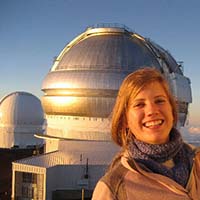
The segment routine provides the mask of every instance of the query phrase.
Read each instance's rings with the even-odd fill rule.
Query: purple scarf
[[[147,169],[151,171],[168,177],[172,179],[184,187],[186,186],[189,176],[191,169],[192,156],[193,152],[191,148],[183,142],[181,135],[177,130],[173,128],[170,134],[170,141],[165,144],[149,144],[138,140],[132,136],[128,141],[127,149],[129,154],[130,158],[134,159],[142,168]],[[174,162],[174,166],[171,168],[165,166],[161,163],[172,159]]]

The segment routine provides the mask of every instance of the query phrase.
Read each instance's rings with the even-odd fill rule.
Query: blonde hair
[[[165,78],[164,77],[157,69],[150,67],[146,67],[137,70],[127,76],[123,81],[119,89],[117,99],[116,97],[116,102],[113,109],[112,117],[112,121],[111,128],[112,138],[116,144],[117,143],[120,146],[125,146],[126,144],[127,129],[126,126],[127,123],[126,114],[129,102],[130,97],[133,98],[148,84],[152,82],[159,82],[162,86],[164,89],[169,100],[170,104],[172,108],[172,112],[174,121],[174,126],[176,125],[177,121],[177,107],[175,99],[172,94],[170,90],[169,85]]]

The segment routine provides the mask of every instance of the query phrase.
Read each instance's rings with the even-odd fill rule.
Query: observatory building
[[[103,174],[105,169],[118,149],[111,141],[110,134],[110,117],[120,84],[127,75],[135,70],[146,66],[155,67],[162,72],[169,82],[174,95],[177,100],[179,108],[179,116],[178,127],[183,126],[186,120],[189,104],[192,100],[191,94],[190,81],[183,73],[182,67],[166,50],[150,40],[143,37],[124,26],[113,24],[102,24],[88,28],[68,44],[64,48],[54,61],[54,63],[50,71],[43,80],[42,87],[44,94],[41,100],[47,121],[47,131],[45,135],[37,134],[37,137],[45,139],[46,145],[46,154],[32,158],[17,161],[13,163],[13,180],[12,197],[17,198],[24,197],[35,198],[44,200],[53,199],[54,195],[59,196],[63,191],[67,200],[67,194],[73,194],[73,191],[79,191],[84,188],[88,191],[92,191],[97,181]],[[26,187],[25,193],[20,192]]]
[[[15,92],[6,96],[0,100],[0,148],[30,148],[37,145],[41,145],[43,143],[39,139],[34,137],[34,134],[39,133],[43,134],[45,130],[45,122],[43,109],[40,101],[37,97],[29,93],[25,92]]]
[[[10,199],[11,193],[11,189],[12,161],[20,159],[32,156],[32,155],[43,151],[43,144],[44,142],[39,139],[34,137],[34,134],[38,133],[43,134],[45,131],[45,127],[46,123],[45,121],[43,109],[40,100],[35,96],[29,93],[25,92],[14,92],[0,99],[0,164],[0,169],[1,173],[0,178],[0,199]]]
[[[110,135],[109,118],[120,85],[125,76],[137,69],[146,66],[150,66],[155,67],[163,73],[169,81],[173,92],[177,99],[179,107],[179,126],[183,126],[187,115],[188,105],[191,101],[191,92],[189,79],[183,75],[182,68],[168,52],[156,44],[131,31],[126,27],[107,27],[97,26],[88,28],[85,32],[80,35],[67,45],[55,60],[50,72],[48,73],[43,82],[42,87],[44,94],[42,98],[42,104],[46,114],[48,123],[48,136],[53,136],[63,138],[70,138],[94,140],[110,140]],[[55,145],[48,145],[47,141],[47,150],[49,151]]]

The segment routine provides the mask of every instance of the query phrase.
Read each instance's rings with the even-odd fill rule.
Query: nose
[[[157,105],[153,102],[149,102],[146,106],[146,112],[147,116],[157,115],[159,113]]]

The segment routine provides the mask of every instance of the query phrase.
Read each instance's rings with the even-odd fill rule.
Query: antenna
[[[88,161],[89,159],[87,157],[86,166],[84,178],[87,179],[89,178],[88,171],[89,170],[88,165]]]

